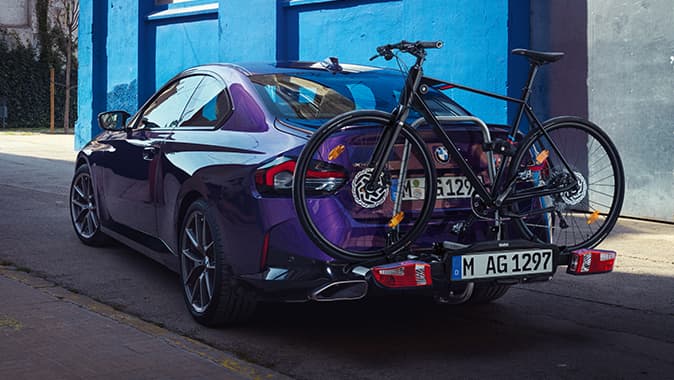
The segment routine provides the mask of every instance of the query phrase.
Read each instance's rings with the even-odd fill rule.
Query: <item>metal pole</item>
[[[52,134],[54,133],[55,115],[55,100],[54,102],[55,94],[55,71],[53,67],[50,70],[50,133]]]

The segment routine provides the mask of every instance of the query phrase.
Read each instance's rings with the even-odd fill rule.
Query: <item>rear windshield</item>
[[[280,118],[285,119],[321,120],[328,119],[348,111],[359,109],[375,109],[391,112],[397,104],[404,81],[402,75],[381,74],[381,69],[367,72],[332,74],[328,72],[313,72],[255,75],[250,77],[270,111]],[[440,116],[468,115],[466,111],[439,91],[432,89],[423,97],[431,111]],[[415,119],[421,116],[414,110],[410,115],[410,119]]]

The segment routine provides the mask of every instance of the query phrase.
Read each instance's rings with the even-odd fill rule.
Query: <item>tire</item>
[[[316,131],[304,148],[298,159],[293,180],[293,201],[300,223],[314,243],[330,256],[352,262],[360,260],[378,258],[398,251],[410,245],[422,232],[432,213],[437,189],[435,170],[421,137],[409,125],[404,125],[392,151],[387,160],[387,164],[375,189],[369,190],[365,185],[371,176],[370,162],[374,150],[392,115],[377,111],[355,111],[333,118]],[[410,180],[407,190],[400,183],[405,146],[408,148],[408,165],[404,177]],[[316,178],[321,177],[336,176],[334,183],[327,187],[325,178]],[[396,215],[404,217],[398,225],[394,220]],[[406,199],[398,203],[400,212],[396,212],[396,199]],[[406,191],[401,198],[401,191]]]
[[[525,238],[561,246],[568,251],[595,247],[605,238],[615,225],[622,206],[624,195],[624,173],[620,157],[614,145],[609,138],[600,128],[588,121],[578,118],[564,117],[550,120],[544,124],[545,131],[555,143],[576,177],[576,188],[569,191],[517,202],[513,206],[515,213],[525,214],[552,207],[557,211],[528,215],[516,219],[516,224]],[[520,175],[515,192],[543,185],[563,185],[564,181],[574,181],[568,169],[563,165],[557,152],[553,149],[547,136],[539,129],[529,135],[521,144],[513,160],[513,176]],[[536,157],[542,150],[547,150],[550,154],[542,164],[536,164]]]
[[[184,298],[188,309],[193,317],[198,323],[208,326],[216,326],[244,321],[252,315],[256,306],[256,296],[254,291],[246,289],[235,277],[231,265],[227,262],[226,245],[213,213],[205,200],[195,200],[190,206],[186,212],[180,231],[180,275]]]
[[[483,304],[491,302],[502,297],[506,294],[510,287],[510,285],[506,285],[488,284],[490,285],[477,284],[475,287],[471,296],[465,303],[472,304]]]
[[[77,236],[84,244],[92,246],[102,246],[110,243],[110,238],[101,231],[100,219],[98,211],[97,199],[95,195],[95,190],[89,168],[86,164],[78,167],[76,170],[71,184],[69,198],[69,206],[71,221],[74,229]]]

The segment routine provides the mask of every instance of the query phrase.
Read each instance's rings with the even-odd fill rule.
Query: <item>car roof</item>
[[[211,68],[214,69],[225,67],[235,70],[246,76],[272,74],[307,72],[317,72],[334,73],[326,68],[326,63],[318,61],[285,61],[283,62],[258,62],[236,63],[221,63],[199,66],[186,70],[188,71]],[[341,69],[339,72],[344,74],[375,73],[379,75],[393,75],[400,76],[400,71],[372,66],[342,63],[339,64]]]

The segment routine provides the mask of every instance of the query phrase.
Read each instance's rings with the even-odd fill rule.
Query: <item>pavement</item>
[[[75,156],[72,135],[19,135],[0,132],[0,379],[46,378],[224,378],[285,378],[281,373],[302,379],[385,378],[633,378],[674,379],[674,252],[674,225],[622,219],[602,246],[619,252],[615,271],[608,275],[576,277],[559,273],[553,281],[513,287],[501,301],[474,308],[446,309],[413,302],[276,305],[259,314],[249,325],[213,330],[196,324],[184,307],[176,276],[153,262],[123,248],[92,249],[84,246],[72,235],[67,217],[67,194]]]
[[[120,311],[58,285],[30,272],[29,268],[19,268],[0,261],[0,362],[0,378],[7,379],[194,379],[272,379],[285,377],[270,370],[239,359],[233,355]],[[64,161],[74,161],[72,136],[11,134],[3,133],[0,137],[0,151],[6,152],[11,145],[14,160],[21,161],[22,156]],[[35,177],[45,179],[41,173],[32,176],[22,174],[30,185]],[[17,187],[23,187],[20,181],[13,184]]]
[[[171,332],[163,328],[139,319],[10,266],[0,266],[0,361],[0,377],[7,379],[192,379],[270,379],[279,377],[270,371],[244,362],[204,344]]]

